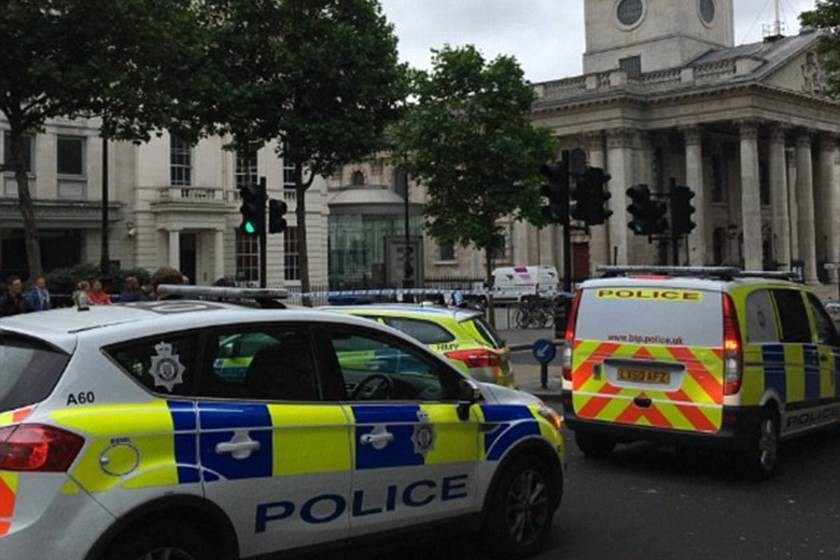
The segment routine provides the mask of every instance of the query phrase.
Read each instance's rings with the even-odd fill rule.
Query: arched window
[[[366,181],[364,173],[360,170],[357,170],[352,173],[351,178],[351,186],[364,186]]]

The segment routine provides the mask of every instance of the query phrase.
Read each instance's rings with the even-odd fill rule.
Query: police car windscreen
[[[0,412],[13,410],[37,403],[46,399],[55,387],[70,358],[67,354],[56,351],[42,342],[31,338],[0,333]]]
[[[577,340],[593,340],[626,344],[680,346],[721,347],[723,334],[721,293],[690,289],[672,289],[652,287],[632,287],[628,288],[592,288],[584,290],[579,310],[575,335]]]

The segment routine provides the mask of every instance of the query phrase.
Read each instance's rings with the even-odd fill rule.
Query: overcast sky
[[[396,28],[402,58],[415,67],[428,69],[430,62],[430,49],[439,47],[447,43],[453,46],[476,44],[488,59],[500,54],[512,54],[519,60],[529,80],[536,82],[580,74],[584,44],[583,0],[381,0],[385,13]],[[773,21],[773,0],[735,0],[736,43],[754,42],[762,39],[762,25]],[[815,0],[780,0],[782,15],[789,34],[798,32],[798,13],[813,7]]]

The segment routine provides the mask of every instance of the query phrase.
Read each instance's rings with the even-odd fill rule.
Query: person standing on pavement
[[[171,267],[161,267],[151,276],[151,283],[153,291],[157,300],[176,299],[181,299],[180,296],[176,296],[160,294],[157,293],[158,286],[163,285],[182,285],[186,278],[180,271]]]
[[[10,275],[6,281],[6,292],[0,299],[0,317],[9,316],[25,313],[29,311],[29,307],[23,295],[23,284],[19,276],[15,275]]]
[[[93,280],[91,290],[87,293],[88,305],[111,305],[112,302],[110,296],[104,291],[102,282],[99,279]]]
[[[35,280],[35,286],[24,296],[28,306],[31,311],[44,311],[52,309],[51,297],[47,285],[47,279],[43,276],[38,276]]]
[[[140,285],[138,279],[132,275],[125,278],[125,287],[120,296],[119,303],[132,303],[144,301],[148,301],[147,295],[140,289]]]

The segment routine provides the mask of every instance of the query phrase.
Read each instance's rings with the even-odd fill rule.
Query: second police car
[[[598,457],[611,452],[617,443],[648,440],[680,444],[719,445],[735,450],[744,470],[763,479],[773,474],[778,464],[779,440],[840,424],[840,337],[820,301],[808,288],[771,273],[745,273],[731,268],[605,267],[608,277],[583,283],[570,315],[564,366],[564,414],[582,452]]]
[[[562,496],[564,452],[561,417],[530,395],[470,380],[445,360],[398,331],[364,319],[318,311],[249,309],[219,302],[182,300],[92,308],[88,311],[58,310],[0,320],[0,558],[56,560],[139,560],[149,558],[216,560],[246,558],[337,545],[425,525],[480,528],[493,554],[512,558],[529,556],[541,549]],[[233,352],[241,357],[246,347],[251,354],[246,371],[232,375],[218,364]],[[371,369],[353,356],[370,351],[386,351],[398,357]]]

